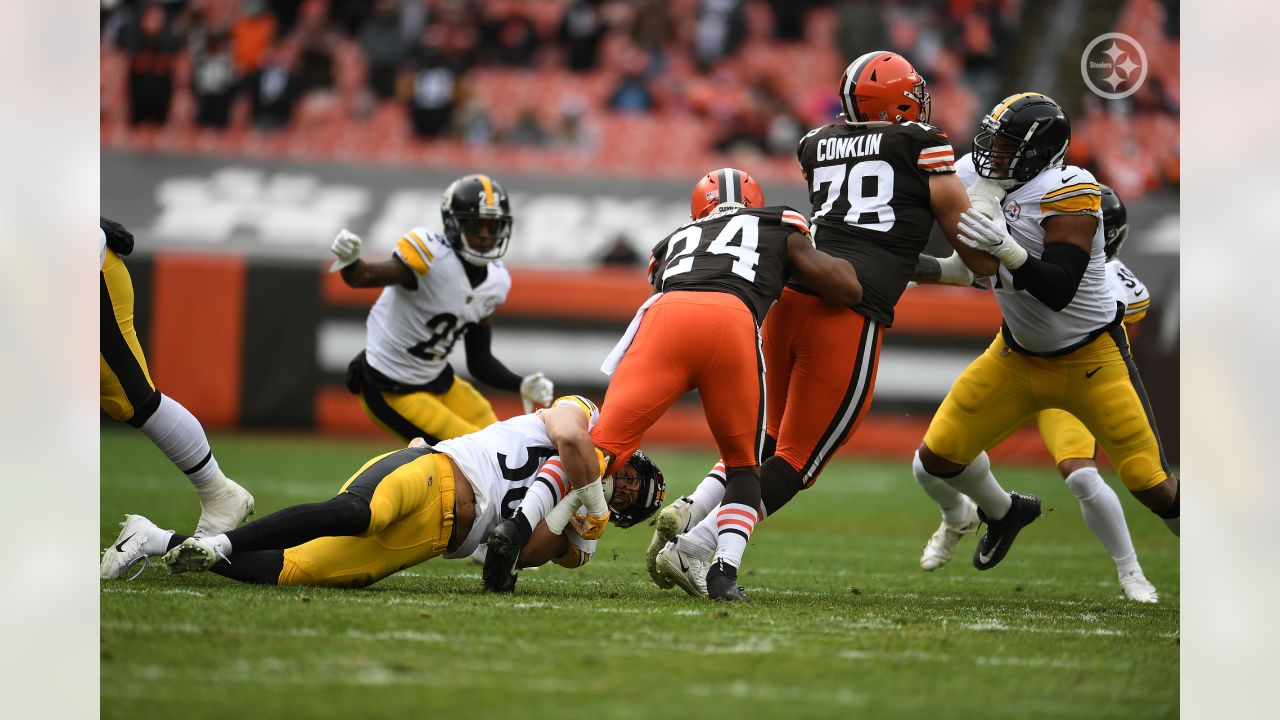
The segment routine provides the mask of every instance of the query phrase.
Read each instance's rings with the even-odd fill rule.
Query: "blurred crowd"
[[[681,175],[735,160],[793,179],[795,142],[810,128],[831,121],[838,111],[835,86],[845,63],[872,48],[904,53],[926,77],[933,100],[933,120],[965,148],[983,111],[1008,91],[1009,68],[1024,60],[1027,49],[1018,36],[1025,0],[357,0],[103,0],[101,20],[103,146],[146,146],[363,158],[457,160],[472,152],[526,166]],[[1177,181],[1177,26],[1161,0],[1125,0],[1117,28],[1135,35],[1165,63],[1131,103],[1082,102],[1076,158],[1124,173],[1131,194]]]

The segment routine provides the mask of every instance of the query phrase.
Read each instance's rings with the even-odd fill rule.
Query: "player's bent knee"
[[[374,519],[370,503],[358,495],[348,492],[343,492],[328,502],[336,526],[350,531],[341,534],[355,536],[371,534],[378,531],[372,529]]]
[[[1096,463],[1091,459],[1083,458],[1067,458],[1058,463],[1058,468],[1064,480],[1078,470],[1092,467],[1096,467]]]
[[[952,477],[964,470],[968,463],[959,463],[946,459],[932,450],[926,442],[922,442],[918,450],[921,464],[926,471],[932,475],[939,477]]]

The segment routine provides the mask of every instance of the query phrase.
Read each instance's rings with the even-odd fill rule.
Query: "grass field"
[[[1177,717],[1179,709],[1179,545],[1162,523],[1121,491],[1141,562],[1162,598],[1155,607],[1124,602],[1109,558],[1084,525],[1075,501],[1051,469],[996,468],[1004,486],[1041,495],[1045,510],[998,569],[979,574],[968,562],[974,542],[966,539],[952,564],[932,575],[919,570],[916,559],[939,518],[903,463],[834,462],[818,484],[765,524],[751,541],[741,581],[756,602],[749,605],[712,604],[651,586],[642,564],[650,528],[610,529],[590,566],[574,571],[551,567],[523,574],[515,595],[498,597],[483,593],[477,564],[435,559],[362,591],[243,586],[211,574],[173,576],[159,566],[133,580],[101,583],[101,698],[102,718],[352,718],[429,717],[742,718]],[[259,516],[292,503],[326,499],[366,458],[389,449],[388,444],[241,435],[212,437],[222,468],[256,494]],[[113,541],[125,512],[143,513],[162,526],[190,530],[199,511],[188,483],[141,434],[108,428],[102,432],[101,545]],[[714,457],[710,454],[657,451],[651,453],[667,474],[671,499],[692,488]]]

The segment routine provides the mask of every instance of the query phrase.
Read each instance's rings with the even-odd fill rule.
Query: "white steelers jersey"
[[[1088,171],[1071,164],[1047,169],[1028,182],[1008,193],[1002,201],[1003,216],[1011,237],[1033,257],[1039,259],[1043,253],[1044,230],[1041,223],[1045,218],[1061,214],[1088,214],[1097,218],[1091,257],[1077,291],[1070,304],[1056,313],[1027,291],[1014,289],[1013,279],[1006,268],[1001,265],[995,289],[1004,320],[1017,345],[1033,353],[1049,354],[1075,346],[1115,319],[1117,311],[1117,300],[1107,279],[1102,218],[1100,209],[1101,193],[1096,179]],[[966,155],[956,163],[956,172],[968,188],[977,178],[971,155]]]
[[[449,559],[467,557],[477,548],[487,533],[503,519],[512,516],[543,466],[559,453],[547,433],[546,426],[537,413],[522,415],[490,425],[476,432],[438,443],[433,447],[451,458],[470,482],[475,494],[475,521],[469,535],[456,550],[445,555]],[[595,552],[596,541],[582,540],[571,528],[567,528],[564,535],[587,555]],[[588,425],[593,425],[598,415],[597,410]]]
[[[1126,306],[1124,321],[1125,325],[1134,325],[1144,318],[1150,306],[1150,293],[1144,284],[1120,259],[1116,258],[1106,263],[1106,267],[1109,283],[1116,298]]]
[[[107,238],[104,231],[100,227],[99,231],[100,247],[100,271],[105,264],[105,254],[107,246]]]
[[[416,274],[418,285],[413,291],[398,285],[385,287],[368,315],[366,349],[367,362],[377,371],[398,382],[408,385],[423,385],[437,378],[444,369],[449,352],[468,327],[489,317],[505,300],[511,288],[510,274],[500,261],[489,263],[487,277],[478,287],[472,288],[463,268],[463,261],[452,249],[443,235],[423,228],[414,228],[398,240],[394,253]]]

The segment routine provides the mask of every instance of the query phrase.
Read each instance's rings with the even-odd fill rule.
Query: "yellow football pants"
[[[118,421],[130,421],[140,406],[155,394],[154,384],[150,378],[146,360],[133,324],[134,310],[134,294],[129,273],[124,263],[113,250],[107,248],[100,276],[100,405],[109,416]]]
[[[1058,357],[1037,357],[1016,353],[998,335],[985,352],[960,374],[931,422],[923,442],[937,455],[957,464],[966,464],[1035,414],[1048,409],[1059,409],[1075,417],[1107,452],[1127,488],[1135,492],[1148,489],[1164,481],[1169,473],[1148,402],[1122,327],[1116,327],[1078,350]],[[1049,441],[1072,453],[1084,443],[1080,436],[1066,437],[1071,431],[1049,416],[1050,431],[1063,436]]]
[[[398,393],[383,391],[366,385],[360,395],[360,400],[368,415],[381,427],[407,441],[420,436],[431,444],[474,432],[496,422],[497,418],[488,400],[469,383],[460,377],[455,377],[452,387],[443,394],[435,394],[426,392]]]
[[[445,455],[420,449],[405,449],[373,458],[343,484],[342,491],[355,493],[369,500],[371,515],[370,525],[361,536],[322,537],[284,551],[284,566],[278,578],[279,585],[303,585],[339,587],[365,587],[401,570],[414,566],[444,553],[448,545],[454,519],[454,480],[451,463]]]

